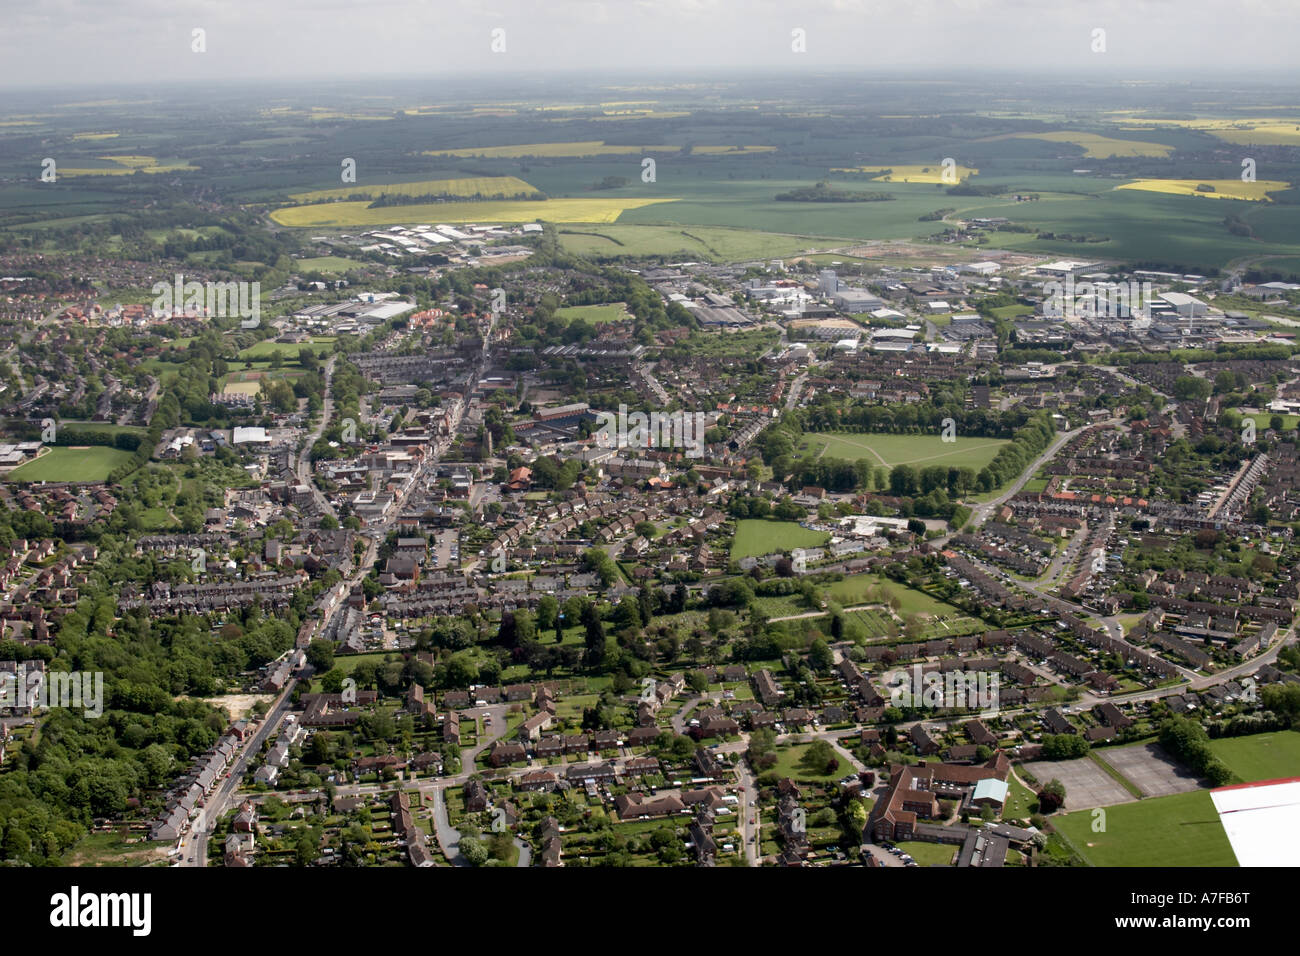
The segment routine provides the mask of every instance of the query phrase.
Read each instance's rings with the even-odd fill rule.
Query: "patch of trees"
[[[1224,786],[1232,777],[1231,771],[1209,748],[1209,734],[1199,722],[1183,717],[1172,717],[1161,723],[1158,740],[1163,748],[1194,772],[1208,779],[1212,786]]]
[[[813,186],[801,187],[774,196],[776,201],[802,202],[868,202],[891,201],[896,197],[884,192],[866,192],[833,188],[827,181],[820,181]]]

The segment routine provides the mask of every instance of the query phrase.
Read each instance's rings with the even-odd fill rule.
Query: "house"
[[[765,707],[770,709],[779,702],[782,692],[774,677],[767,669],[762,669],[754,677],[754,689],[756,694]]]
[[[910,740],[918,754],[926,756],[938,753],[941,746],[930,737],[922,724],[918,723],[913,725],[908,734]]]
[[[232,829],[238,833],[257,833],[258,812],[255,806],[251,801],[245,800],[240,806],[232,825]]]
[[[1077,730],[1057,708],[1053,707],[1048,709],[1044,714],[1042,720],[1047,727],[1053,734],[1077,734]]]
[[[488,790],[481,780],[471,779],[464,785],[465,812],[483,812],[489,807],[490,797]]]
[[[667,817],[686,812],[687,806],[676,793],[650,798],[638,791],[621,795],[615,799],[615,807],[620,820],[651,819]]]
[[[527,752],[521,744],[515,743],[508,743],[498,740],[493,745],[489,751],[488,756],[489,761],[493,767],[500,767],[527,760]]]
[[[527,740],[536,741],[540,739],[543,730],[549,729],[553,721],[552,714],[542,712],[528,718],[520,724],[518,735],[521,740]]]

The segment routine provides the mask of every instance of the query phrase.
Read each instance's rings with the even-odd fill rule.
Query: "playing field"
[[[731,558],[736,560],[750,556],[756,557],[800,547],[808,548],[821,546],[830,538],[829,534],[805,529],[795,522],[773,521],[761,519],[743,519],[738,522],[731,550]]]
[[[337,273],[366,267],[367,264],[361,261],[337,256],[322,256],[320,257],[306,258],[295,260],[297,268],[305,272],[314,271]]]
[[[860,433],[806,433],[797,449],[799,454],[850,460],[865,460],[874,466],[892,467],[905,463],[920,468],[932,465],[970,467],[978,471],[987,465],[1007,441],[1000,439],[955,437],[954,441],[946,442],[938,435],[903,435]]]
[[[8,474],[6,481],[98,482],[105,480],[114,469],[130,461],[133,457],[131,452],[105,446],[73,446],[69,447],[52,447],[36,459],[20,466]]]
[[[555,317],[570,322],[576,319],[581,319],[591,324],[597,324],[622,320],[629,317],[623,302],[610,304],[563,307],[555,310]]]
[[[570,223],[611,223],[617,221],[624,211],[662,203],[674,202],[674,198],[566,198],[542,200],[495,201],[431,203],[373,208],[366,201],[323,203],[285,207],[274,211],[269,216],[278,224],[293,228],[347,227],[448,222],[493,222],[522,223],[537,220]]]
[[[1143,179],[1115,187],[1119,190],[1136,190],[1179,195],[1202,196],[1211,198],[1271,202],[1267,194],[1271,191],[1282,191],[1289,188],[1289,184],[1283,181],[1263,180],[1248,183],[1235,179],[1178,180],[1173,179]],[[1201,184],[1213,187],[1213,191],[1202,191],[1198,189]]]
[[[284,361],[296,363],[302,349],[313,349],[318,356],[328,356],[333,350],[334,337],[314,337],[311,342],[295,343],[278,342],[273,340],[264,340],[238,353],[238,359],[246,360],[270,359],[276,350],[280,352]]]
[[[1209,747],[1242,782],[1250,782],[1300,776],[1300,731],[1281,731],[1247,736],[1210,740]]]
[[[1105,808],[1103,818],[1092,810],[1083,810],[1052,818],[1052,823],[1090,864],[1096,866],[1134,866],[1227,867],[1236,866],[1236,860],[1207,789],[1187,793],[1143,800]],[[1104,826],[1104,832],[1094,832],[1094,819],[1098,827]]]

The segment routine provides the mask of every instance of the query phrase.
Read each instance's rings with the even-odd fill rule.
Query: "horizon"
[[[110,8],[87,0],[47,0],[11,13],[0,47],[0,84],[9,89],[222,81],[233,74],[253,82],[325,74],[345,81],[413,75],[446,76],[469,70],[514,75],[558,70],[566,76],[574,62],[591,71],[668,73],[706,69],[801,73],[869,67],[881,70],[933,70],[931,64],[962,63],[974,71],[995,70],[1011,62],[1022,72],[1041,70],[1116,79],[1122,74],[1245,75],[1289,71],[1297,9],[1282,0],[1267,0],[1225,5],[1209,0],[1156,0],[1135,6],[1118,0],[1077,1],[1048,7],[1023,0],[933,0],[901,7],[878,0],[818,0],[796,7],[765,0],[669,0],[619,3],[566,0],[541,7],[508,0],[485,12],[466,0],[433,4],[416,0],[376,0],[359,13],[340,0],[284,0],[276,6],[124,0]],[[195,52],[194,30],[203,29],[202,53]],[[625,35],[637,38],[633,45],[614,42]],[[1095,31],[1106,31],[1099,51]]]

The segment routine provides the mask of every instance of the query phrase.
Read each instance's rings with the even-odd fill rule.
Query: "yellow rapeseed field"
[[[1202,131],[1228,142],[1241,145],[1300,145],[1300,115],[1281,115],[1246,118],[1209,117],[1203,116],[1185,120],[1155,119],[1119,113],[1112,114],[1115,122],[1134,128],[1181,128]]]
[[[865,166],[832,169],[833,172],[882,173],[872,178],[876,181],[929,184],[940,184],[951,181],[943,179],[943,168],[940,163],[928,165],[919,165],[897,164],[886,166]],[[971,175],[978,174],[978,169],[958,165],[954,167],[957,181],[963,181]]]
[[[1289,188],[1289,183],[1281,181],[1262,180],[1251,183],[1243,182],[1239,179],[1182,180],[1166,179],[1142,179],[1116,187],[1121,190],[1129,189],[1162,193],[1267,202],[1271,201],[1267,195],[1268,191],[1277,191]],[[1214,192],[1197,191],[1197,186],[1202,184],[1213,186]]]
[[[108,176],[131,175],[138,171],[148,174],[155,174],[195,169],[187,163],[173,163],[161,164],[155,157],[139,155],[107,155],[98,157],[102,160],[113,162],[115,166],[100,168],[92,168],[58,167],[58,176]]]
[[[1070,143],[1084,148],[1085,158],[1136,157],[1141,156],[1164,157],[1173,151],[1174,147],[1159,143],[1118,139],[1088,132],[1072,131],[1055,131],[1040,133],[1016,133],[990,137],[986,141],[1014,138],[1027,139],[1037,139],[1051,142]]]
[[[547,200],[451,202],[371,208],[368,202],[341,202],[285,207],[271,213],[271,218],[280,225],[293,228],[355,227],[446,222],[507,223],[524,223],[539,219],[559,223],[615,223],[624,210],[677,200],[672,198],[560,198]]]
[[[521,194],[539,194],[535,187],[514,176],[474,177],[432,180],[380,185],[355,185],[291,194],[291,198],[300,202],[330,201],[360,195],[373,199],[383,195],[403,195],[410,196],[433,195],[451,195],[463,197],[486,196],[515,196]]]

